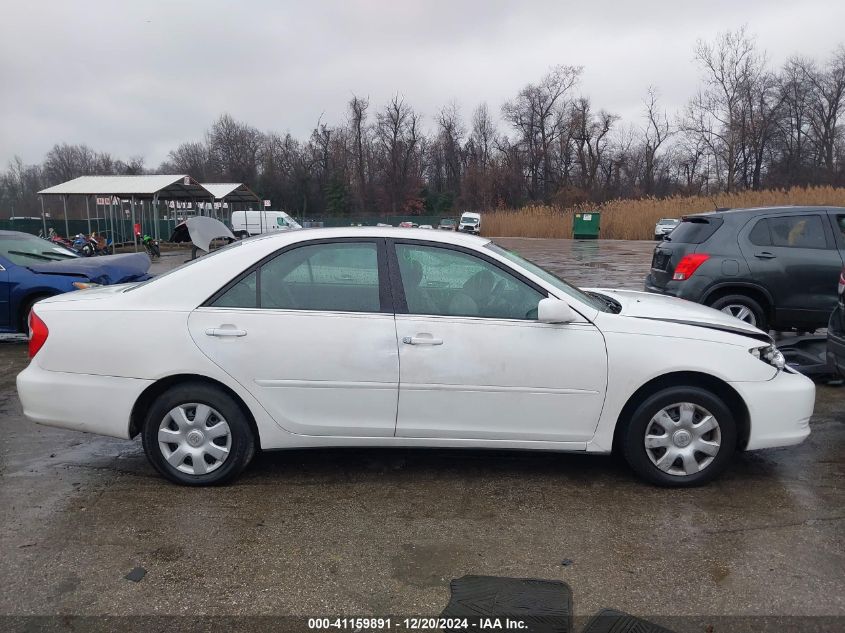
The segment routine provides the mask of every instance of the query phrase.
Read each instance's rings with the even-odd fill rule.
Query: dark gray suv
[[[837,301],[837,281],[845,259],[845,208],[815,207],[771,207],[765,208],[723,210],[684,217],[668,238],[656,246],[645,287],[647,291],[675,296],[707,305],[733,315],[764,330],[809,330],[825,327]]]

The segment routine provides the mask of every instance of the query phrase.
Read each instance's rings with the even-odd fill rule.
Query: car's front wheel
[[[698,387],[670,387],[662,390],[648,397],[638,406],[622,431],[621,446],[625,459],[636,473],[645,480],[658,485],[683,487],[702,485],[712,480],[725,470],[735,450],[736,444],[736,423],[729,409],[716,394]]]
[[[243,411],[229,395],[208,384],[197,382],[177,385],[158,397],[148,411],[142,434],[143,447],[150,462],[166,478],[176,483],[197,486],[227,483],[237,477],[248,464],[255,452],[256,440]]]

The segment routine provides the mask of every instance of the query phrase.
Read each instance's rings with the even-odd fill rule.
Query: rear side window
[[[821,217],[817,215],[792,215],[768,218],[768,224],[771,235],[771,242],[772,246],[800,248],[826,249],[827,245],[826,237]]]
[[[671,242],[675,243],[700,244],[710,238],[723,223],[723,219],[715,217],[710,218],[698,217],[692,217],[688,218],[684,218],[676,228],[672,232],[669,237]]]
[[[367,312],[379,312],[381,308],[379,285],[378,246],[373,242],[344,242],[307,245],[281,253],[231,287],[211,304],[216,307]]]
[[[772,246],[772,241],[767,218],[765,219],[758,220],[749,235],[749,241],[756,246]]]

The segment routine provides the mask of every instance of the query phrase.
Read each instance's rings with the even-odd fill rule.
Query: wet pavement
[[[23,343],[0,343],[0,596],[0,615],[389,615],[437,615],[449,600],[449,580],[469,573],[564,580],[573,588],[575,614],[586,615],[607,606],[650,617],[700,616],[693,620],[672,620],[676,629],[703,631],[706,623],[726,615],[845,616],[845,456],[845,388],[819,385],[811,438],[798,447],[739,454],[725,476],[704,489],[664,490],[640,483],[621,462],[612,457],[515,452],[350,449],[277,452],[259,455],[237,483],[225,488],[191,489],[171,485],[156,475],[146,461],[139,441],[121,441],[37,426],[22,419],[13,379],[28,361]],[[640,288],[653,243],[508,239],[499,241],[580,284]],[[81,394],[69,407],[82,406],[98,416],[97,394]],[[158,270],[182,262],[182,255],[167,253]],[[147,572],[138,583],[123,577],[138,566]]]

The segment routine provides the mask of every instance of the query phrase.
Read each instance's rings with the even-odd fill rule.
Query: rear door
[[[383,239],[335,239],[297,243],[247,271],[189,316],[189,328],[193,339],[203,352],[254,396],[282,428],[298,434],[379,437],[395,435],[399,371],[395,324],[387,278]]]
[[[760,284],[769,290],[774,302],[776,324],[813,327],[823,327],[836,303],[836,283],[843,264],[842,257],[835,245],[833,233],[827,215],[824,211],[807,210],[806,213],[776,213],[752,220],[740,232],[739,243],[752,275]]]

